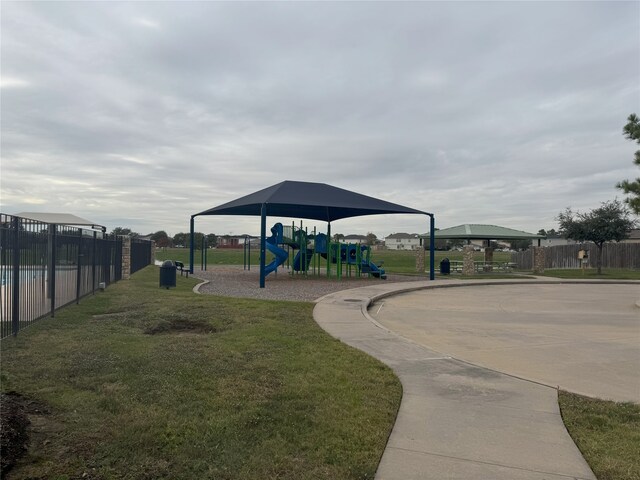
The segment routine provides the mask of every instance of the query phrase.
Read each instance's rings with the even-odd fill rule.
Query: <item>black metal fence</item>
[[[131,240],[131,254],[130,273],[132,274],[152,263],[152,251],[153,245],[152,241],[133,238]]]
[[[53,315],[57,309],[74,302],[102,287],[122,279],[122,238],[92,230],[44,223],[10,215],[0,214],[0,339],[14,334],[46,315]]]

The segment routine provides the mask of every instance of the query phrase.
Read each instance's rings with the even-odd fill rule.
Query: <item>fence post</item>
[[[115,246],[114,267],[114,282],[122,280],[122,268],[123,242],[118,240],[116,236]],[[117,259],[120,258],[120,261]]]
[[[96,280],[96,267],[97,245],[97,233],[95,230],[93,233],[92,257],[92,294],[95,294]]]
[[[81,292],[81,282],[82,268],[81,264],[82,254],[82,235],[83,233],[81,228],[77,230],[79,234],[78,241],[77,267],[76,291],[76,304],[80,304],[79,303]]]
[[[207,258],[208,242],[206,241],[206,237],[202,240],[204,240],[203,253],[202,251],[204,265],[203,270],[206,271],[207,269]]]
[[[107,287],[110,283],[111,263],[112,249],[111,240],[107,238],[102,238],[103,242],[102,269],[102,280]]]
[[[545,265],[545,251],[544,247],[532,247],[533,274],[540,274],[544,273]]]
[[[475,275],[474,251],[474,247],[470,245],[466,245],[463,249],[463,260],[462,275]]]
[[[51,246],[50,255],[49,287],[50,299],[51,317],[55,317],[55,309],[56,301],[55,303],[56,289],[56,268],[57,232],[56,224],[50,224],[49,229],[49,242]]]
[[[418,249],[416,251],[416,272],[420,273],[421,274],[425,272],[425,245],[420,245]],[[422,242],[422,239],[419,240]]]
[[[156,242],[153,240],[152,239],[149,243],[149,250],[150,248],[149,257],[149,264],[155,264],[155,256]]]
[[[12,332],[14,337],[17,336],[19,330],[20,284],[20,249],[19,236],[20,226],[19,217],[12,217],[13,229],[13,265],[12,292],[13,296],[12,301]]]
[[[484,257],[484,262],[485,262],[483,270],[486,271],[493,271],[493,266],[494,250],[491,246],[491,240],[487,240],[489,246],[485,248]]]

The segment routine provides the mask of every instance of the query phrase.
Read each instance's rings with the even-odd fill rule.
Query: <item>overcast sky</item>
[[[1,2],[1,212],[10,214],[25,211],[70,212],[111,228],[123,226],[143,234],[165,229],[170,235],[188,230],[190,215],[286,180],[318,181],[433,213],[440,229],[464,223],[488,223],[535,232],[557,226],[554,217],[568,205],[583,212],[621,195],[615,183],[639,175],[632,162],[637,146],[621,135],[628,114],[640,111],[640,2],[359,2],[339,3],[43,2]],[[335,222],[332,233],[375,233],[379,238],[394,232],[427,232],[426,216],[399,215],[362,217]],[[195,229],[209,233],[259,233],[258,217],[197,217]]]

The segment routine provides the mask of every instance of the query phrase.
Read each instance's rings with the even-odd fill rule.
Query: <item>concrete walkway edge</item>
[[[531,280],[464,281],[449,280],[380,284],[332,293],[318,299],[313,312],[315,321],[332,336],[375,357],[392,368],[402,383],[403,395],[399,411],[376,475],[378,480],[443,479],[584,479],[595,480],[595,476],[568,434],[560,415],[555,388],[464,362],[418,344],[383,327],[368,314],[370,304],[386,297],[423,289],[510,285],[606,283],[640,285],[639,281],[615,281],[558,279],[545,277]]]

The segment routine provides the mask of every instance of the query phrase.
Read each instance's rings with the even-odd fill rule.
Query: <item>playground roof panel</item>
[[[198,213],[193,216],[210,215],[243,215],[260,216],[262,204],[266,204],[266,216],[289,217],[311,219],[329,222],[345,218],[368,215],[385,214],[429,214],[425,212],[353,192],[322,183],[291,181],[287,180],[224,204]]]
[[[434,235],[436,239],[488,239],[497,240],[520,239],[532,239],[545,238],[544,236],[499,226],[478,224],[465,224],[436,231]]]

